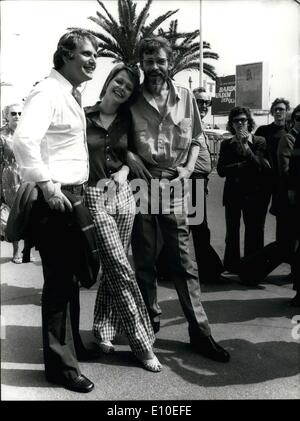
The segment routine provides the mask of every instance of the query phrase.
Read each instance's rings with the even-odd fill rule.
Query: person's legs
[[[45,373],[48,381],[61,384],[68,389],[78,392],[85,393],[89,392],[94,388],[94,384],[81,373],[78,363],[74,346],[70,314],[70,303],[72,299],[74,284],[73,280],[74,274],[73,250],[77,243],[73,241],[73,233],[70,215],[66,212],[51,211],[49,207],[44,201],[39,191],[39,197],[34,207],[34,211],[36,222],[36,230],[35,244],[40,253],[43,268],[44,282],[42,298],[42,326]]]
[[[135,272],[137,281],[152,322],[159,323],[159,317],[161,313],[157,298],[157,273],[156,269],[157,247],[157,221],[156,216],[149,214],[142,214],[140,213],[136,215],[133,227],[132,236],[132,249],[135,268]]]
[[[128,337],[131,348],[136,355],[140,354],[152,349],[152,345],[154,337],[148,313],[144,303],[135,278],[134,273],[127,258],[127,250],[134,217],[134,200],[132,195],[128,196],[127,186],[123,186],[117,194],[117,207],[115,215],[111,215],[105,210],[98,207],[97,212],[93,207],[92,214],[96,228],[101,261],[106,278],[106,294],[111,297],[112,313],[117,314],[120,321],[121,328]],[[87,192],[89,206],[93,200],[93,195],[97,196],[97,190],[91,193]],[[101,326],[97,328],[103,338],[102,332],[108,327],[102,321]]]
[[[44,277],[44,285],[42,299],[42,321],[45,371],[47,379],[55,377],[76,378],[81,373],[77,362],[73,339],[70,315],[70,297],[72,288],[73,276],[63,264],[62,260],[41,248],[40,253],[42,262]]]
[[[170,271],[174,282],[183,311],[189,323],[189,331],[191,336],[206,336],[210,335],[210,330],[206,314],[202,306],[200,297],[201,293],[200,286],[196,275],[193,266],[189,251],[189,229],[187,223],[187,217],[184,215],[166,214],[164,215],[159,215],[158,218],[163,238],[166,245],[166,251],[168,259],[171,263]]]
[[[225,240],[224,269],[233,272],[237,272],[240,259],[240,226],[241,208],[238,203],[225,204],[226,237]]]
[[[230,358],[229,353],[214,341],[207,318],[206,314],[201,302],[201,294],[200,285],[193,269],[189,251],[189,229],[187,223],[187,216],[171,214],[169,215],[159,215],[159,222],[164,240],[167,245],[166,249],[169,259],[173,263],[170,268],[175,285],[182,308],[189,324],[190,345],[201,355],[219,362],[228,362]]]
[[[38,248],[41,256],[44,278],[44,284],[42,298],[42,320],[45,366],[46,376],[62,375],[66,377],[77,377],[80,373],[74,347],[70,316],[70,302],[72,294],[73,286],[72,253],[68,239],[72,235],[68,226],[68,220],[65,214],[55,211],[51,211],[44,206],[44,223],[40,224]]]
[[[244,255],[244,256],[248,256],[256,252],[264,247],[264,237],[265,215],[265,205],[258,196],[256,201],[253,200],[245,201],[242,211],[245,228]]]
[[[29,239],[25,238],[24,241],[24,245],[22,253],[23,255],[22,259],[22,263],[28,263],[32,260],[31,259],[30,255],[32,246],[31,241]]]
[[[298,237],[298,243],[296,251],[293,256],[292,262],[293,272],[293,288],[296,292],[296,294],[291,301],[290,304],[295,307],[300,307],[300,237]]]
[[[19,241],[15,241],[11,244],[13,244],[13,256],[12,261],[17,264],[23,263],[22,262],[22,258],[20,252]]]

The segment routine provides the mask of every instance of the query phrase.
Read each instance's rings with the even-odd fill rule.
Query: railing
[[[231,136],[229,132],[224,131],[220,130],[205,130],[205,133],[208,139],[208,145],[209,147],[212,160],[212,166],[214,170],[217,165],[218,160],[218,156],[219,158],[220,145],[223,139],[229,136]]]

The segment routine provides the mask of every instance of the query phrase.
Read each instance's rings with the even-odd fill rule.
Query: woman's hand
[[[126,183],[129,171],[129,168],[126,166],[122,166],[122,168],[118,171],[112,174],[110,178],[116,183],[117,187],[118,187]]]
[[[249,136],[249,132],[244,128],[239,128],[241,129],[236,130],[236,136],[238,140],[243,151],[246,152],[249,148],[248,142]]]

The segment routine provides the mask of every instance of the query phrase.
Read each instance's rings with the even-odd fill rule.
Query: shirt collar
[[[85,107],[85,111],[86,115],[95,114],[93,113],[98,113],[100,111],[100,107],[101,101],[98,101],[97,103],[92,106]]]
[[[62,88],[71,93],[72,93],[73,89],[73,85],[63,76],[56,70],[53,68],[52,67],[49,77],[56,79],[60,84]]]

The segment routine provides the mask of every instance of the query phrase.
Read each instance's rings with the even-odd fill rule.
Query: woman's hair
[[[286,107],[286,111],[289,111],[290,109],[290,105],[289,101],[284,98],[276,98],[271,105],[270,110],[270,112],[273,116],[273,111],[276,105],[278,105],[280,103],[284,103]]]
[[[228,122],[226,128],[230,133],[235,134],[235,129],[233,125],[233,119],[237,116],[243,114],[245,114],[248,120],[248,125],[247,125],[249,133],[250,132],[252,132],[255,126],[255,123],[253,119],[249,108],[237,106],[230,110]]]
[[[74,50],[82,45],[87,38],[92,44],[96,51],[98,50],[98,43],[95,36],[91,32],[87,30],[82,29],[78,28],[80,29],[75,29],[68,32],[63,35],[58,42],[57,49],[54,54],[53,58],[54,68],[58,71],[64,64],[64,57],[71,59],[74,54]]]
[[[298,104],[294,109],[291,115],[291,125],[293,126],[295,122],[295,116],[297,112],[300,112],[300,104]]]
[[[141,40],[138,51],[139,57],[139,61],[141,62],[143,61],[144,53],[151,54],[158,51],[158,50],[163,49],[167,54],[167,56],[169,63],[172,59],[172,50],[171,46],[169,42],[166,38],[159,36],[154,36],[146,38],[145,38]]]
[[[5,123],[6,125],[8,122],[8,118],[10,110],[13,106],[17,106],[22,108],[23,110],[24,104],[21,102],[17,102],[5,106],[2,111],[2,116],[3,120]]]
[[[110,83],[117,75],[119,73],[124,70],[125,71],[126,71],[130,79],[133,84],[133,91],[131,95],[127,101],[126,100],[126,104],[121,104],[121,106],[129,106],[136,100],[140,90],[140,76],[139,71],[137,66],[133,65],[127,65],[123,63],[119,63],[111,70],[107,77],[100,94],[100,98],[101,100],[104,96],[107,90],[107,88]]]

